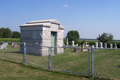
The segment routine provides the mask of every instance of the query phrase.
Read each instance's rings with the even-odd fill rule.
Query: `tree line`
[[[20,38],[20,32],[17,31],[13,31],[13,32],[8,28],[0,28],[0,38]]]

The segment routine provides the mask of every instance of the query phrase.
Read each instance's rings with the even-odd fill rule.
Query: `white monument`
[[[113,48],[113,44],[110,44],[110,48],[112,49]]]
[[[117,49],[117,44],[115,42],[115,47],[113,48]]]
[[[92,47],[93,48],[95,48],[93,44]]]
[[[95,42],[95,48],[98,48],[98,42]]]
[[[4,42],[4,43],[1,44],[3,45],[0,45],[0,49],[7,49],[8,43]]]
[[[21,34],[20,41],[21,43],[25,42],[31,44],[37,44],[35,45],[27,45],[27,48],[26,53],[29,54],[42,56],[46,56],[49,55],[48,48],[44,47],[41,46],[48,46],[48,47],[51,46],[53,47],[56,46],[62,47],[63,45],[63,38],[64,28],[56,19],[52,19],[50,20],[44,20],[32,21],[25,23],[27,24],[21,25],[20,26]],[[54,54],[59,54],[64,52],[64,49],[62,48],[52,48],[52,49],[51,53]],[[23,44],[20,45],[20,49],[19,51],[23,53]],[[38,43],[40,46],[36,46]]]
[[[68,47],[68,37],[67,40],[66,44]]]
[[[100,48],[103,48],[103,44],[104,43],[100,42]]]
[[[105,47],[103,48],[107,48],[107,43],[104,44]]]
[[[72,46],[74,46],[74,41],[72,41]]]

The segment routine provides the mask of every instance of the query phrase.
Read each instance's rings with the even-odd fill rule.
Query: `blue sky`
[[[93,39],[97,38],[98,35],[103,33],[104,32],[113,34],[114,38],[120,40],[120,35],[119,37],[120,29],[120,0],[0,0],[0,27],[4,27],[4,28],[8,27],[13,31],[20,31],[20,28],[17,26],[20,25],[24,24],[27,22],[36,20],[55,19],[56,19],[65,27],[64,36],[65,37],[68,31],[71,30],[78,30],[81,38],[89,38]]]

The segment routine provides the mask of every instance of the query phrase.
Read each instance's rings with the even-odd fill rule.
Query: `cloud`
[[[68,7],[68,5],[66,4],[64,5],[62,6],[64,7]]]

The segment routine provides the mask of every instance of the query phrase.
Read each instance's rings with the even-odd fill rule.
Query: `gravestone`
[[[12,46],[14,46],[14,43],[12,43]]]
[[[117,44],[115,42],[115,47],[113,48],[117,49]]]
[[[98,42],[95,42],[95,48],[98,48]]]
[[[104,48],[107,48],[107,43],[105,43],[104,46]]]
[[[74,48],[74,52],[80,52],[81,51],[80,46],[77,46]]]
[[[13,48],[19,47],[18,46],[18,44],[16,43],[14,43]]]
[[[4,45],[8,46],[8,43],[4,42],[4,43],[1,44]]]
[[[78,44],[75,45],[78,46]]]
[[[67,40],[66,44],[68,47],[68,37]]]
[[[74,41],[72,41],[72,46],[74,46]]]
[[[87,49],[84,49],[85,47],[83,44],[82,47],[81,51],[87,51]]]
[[[113,44],[110,44],[110,48],[112,49],[113,48]]]
[[[8,43],[4,42],[4,43],[1,44],[3,45],[0,45],[0,49],[7,49]]]
[[[103,48],[103,44],[104,43],[100,42],[100,48]]]

